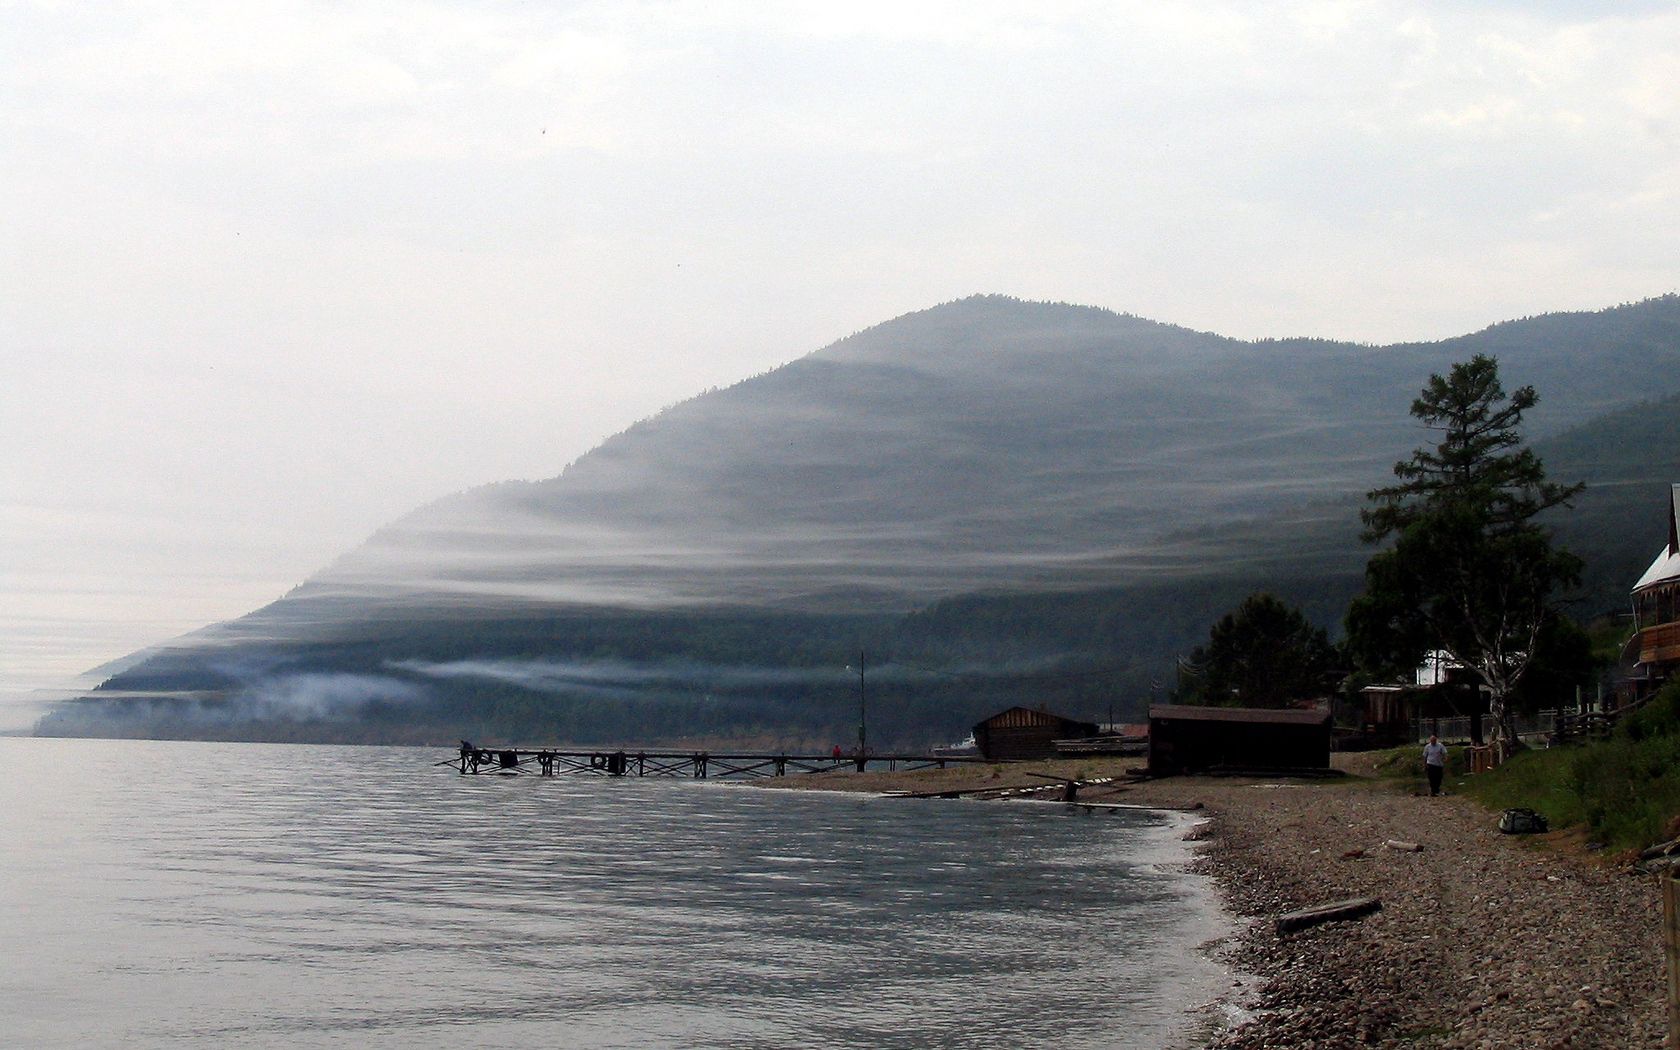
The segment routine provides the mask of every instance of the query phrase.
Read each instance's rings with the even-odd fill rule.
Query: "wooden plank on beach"
[[[1359,918],[1381,909],[1380,898],[1368,897],[1342,900],[1287,913],[1279,916],[1275,920],[1276,933],[1282,935],[1327,922]]]
[[[919,791],[900,791],[885,793],[893,797],[919,799],[956,798],[1000,791],[1005,789],[994,786],[965,789],[950,789]]]

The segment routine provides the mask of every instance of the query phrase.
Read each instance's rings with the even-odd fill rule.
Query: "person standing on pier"
[[[1447,747],[1439,741],[1437,734],[1432,734],[1424,748],[1424,764],[1432,798],[1440,794],[1447,758]]]

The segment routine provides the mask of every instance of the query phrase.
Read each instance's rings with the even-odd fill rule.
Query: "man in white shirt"
[[[1430,788],[1430,796],[1436,796],[1440,794],[1447,757],[1447,747],[1440,743],[1437,735],[1431,734],[1424,750],[1424,762]]]

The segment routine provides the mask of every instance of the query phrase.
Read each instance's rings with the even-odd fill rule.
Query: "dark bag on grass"
[[[1545,818],[1531,809],[1523,808],[1513,808],[1504,810],[1497,826],[1501,832],[1509,834],[1526,834],[1547,832],[1548,824]]]

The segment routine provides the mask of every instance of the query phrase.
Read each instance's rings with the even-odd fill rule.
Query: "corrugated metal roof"
[[[1668,526],[1668,542],[1649,568],[1634,586],[1636,592],[1646,587],[1680,578],[1680,484],[1673,484],[1671,488],[1670,515]]]
[[[1650,567],[1639,580],[1633,588],[1636,592],[1652,585],[1670,581],[1680,576],[1680,554],[1672,553],[1665,547],[1658,555]]]
[[[1070,723],[1079,723],[1080,720],[1057,715],[1046,711],[1019,706],[1015,706],[989,717],[979,724],[989,728],[1015,728],[1045,726],[1059,726]]]
[[[1266,709],[1191,706],[1186,705],[1153,705],[1150,709],[1151,721],[1159,719],[1201,721],[1282,724],[1318,725],[1331,721],[1332,715],[1328,710]]]

